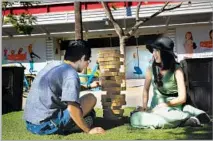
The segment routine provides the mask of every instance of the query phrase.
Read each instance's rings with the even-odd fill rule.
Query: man
[[[91,49],[86,41],[81,40],[77,40],[69,43],[65,55],[63,63],[56,62],[48,64],[44,69],[39,72],[34,81],[32,85],[31,89],[29,93],[24,111],[24,118],[26,122],[27,128],[32,133],[41,135],[48,134],[64,134],[71,133],[76,125],[85,132],[89,134],[97,134],[106,132],[100,127],[96,127],[91,129],[89,125],[85,122],[84,118],[94,107],[96,103],[96,99],[94,95],[90,94],[85,95],[79,99],[80,87],[80,81],[77,72],[82,72],[83,69],[87,67],[90,62],[91,53]],[[97,87],[99,84],[95,82],[88,87]]]

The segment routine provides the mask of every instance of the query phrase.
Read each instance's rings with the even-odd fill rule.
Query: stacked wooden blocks
[[[122,56],[118,50],[102,50],[104,51],[99,51],[98,58],[98,60],[100,68],[100,79],[102,87],[102,91],[106,91],[106,92],[101,98],[103,109],[103,117],[107,119],[114,120],[121,119],[119,118],[123,117],[124,109],[121,109],[123,104],[124,106],[126,103],[125,98],[125,94],[121,94],[121,86],[122,80],[124,77],[124,73],[120,72],[120,64],[121,66],[122,62],[120,62],[120,57],[122,57]]]

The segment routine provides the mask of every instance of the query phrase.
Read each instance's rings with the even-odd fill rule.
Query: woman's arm
[[[149,98],[149,90],[152,78],[151,67],[149,67],[146,72],[145,78],[145,82],[142,96],[143,102],[143,109],[146,110],[147,109],[147,105]]]
[[[168,106],[176,106],[180,104],[184,104],[186,101],[186,89],[185,85],[184,76],[183,72],[181,68],[177,69],[175,72],[175,76],[177,84],[178,90],[178,97],[168,102]]]
[[[162,103],[157,106],[158,107],[174,106],[181,105],[179,104],[184,104],[186,101],[186,89],[185,85],[184,76],[183,72],[181,68],[177,69],[175,72],[175,76],[177,84],[178,90],[178,97],[173,99],[170,101],[166,103]]]

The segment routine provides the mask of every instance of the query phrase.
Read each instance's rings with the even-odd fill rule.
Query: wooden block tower
[[[101,100],[103,108],[103,117],[110,120],[117,120],[122,118],[123,117],[124,109],[122,109],[122,105],[125,105],[126,103],[125,98],[125,94],[121,94],[121,84],[124,77],[124,73],[120,72],[120,64],[121,66],[122,62],[120,62],[120,57],[122,57],[122,56],[118,50],[102,50],[104,51],[99,51],[98,58],[98,60],[100,68],[100,79],[102,87],[102,91],[106,91],[106,93],[104,94],[102,94]]]

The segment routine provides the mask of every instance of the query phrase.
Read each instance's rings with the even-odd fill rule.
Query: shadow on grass
[[[204,140],[212,140],[213,138],[213,136],[212,131],[213,131],[212,127],[212,123],[205,125],[202,127],[184,127],[184,128],[183,132],[177,133],[175,133],[176,136],[178,136],[179,133],[180,135],[183,134],[185,135],[185,138],[184,139],[197,140],[199,139]],[[170,134],[174,134],[174,133],[173,132],[169,132]],[[182,139],[184,138],[176,138],[178,141],[178,139]]]
[[[125,124],[129,123],[129,117],[123,117],[122,119],[116,120],[109,120],[102,117],[97,117],[94,122],[94,126],[97,127],[101,127],[106,130],[107,130],[117,127],[121,126]]]
[[[116,120],[109,120],[102,117],[96,117],[94,121],[93,127],[101,127],[105,130],[109,130],[113,128],[121,126],[125,124],[129,123],[129,117],[123,117],[122,119]],[[69,132],[57,133],[59,134],[67,136],[68,135],[76,133],[82,133],[82,130],[78,129],[79,130],[75,130],[71,133]]]

